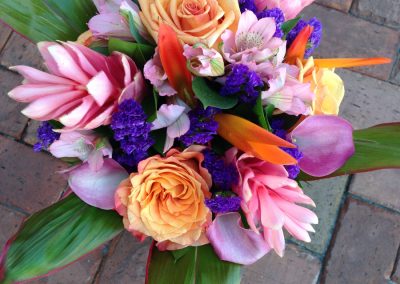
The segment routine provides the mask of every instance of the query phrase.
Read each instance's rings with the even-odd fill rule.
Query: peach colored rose
[[[159,23],[163,22],[171,26],[175,31],[180,39],[185,43],[192,45],[196,43],[201,42],[211,47],[216,43],[222,33],[227,29],[236,31],[240,15],[240,11],[238,1],[228,0],[139,0],[141,10],[140,15],[142,21],[152,36],[157,42],[158,36]]]
[[[204,200],[212,195],[209,191],[211,184],[211,177],[207,170],[200,165],[204,158],[201,152],[203,147],[193,146],[180,153],[177,149],[170,150],[165,157],[153,156],[139,163],[138,172],[131,174],[129,178],[122,182],[116,192],[115,198],[116,208],[120,215],[122,215],[125,228],[135,236],[142,240],[149,235],[159,242],[159,249],[176,249],[191,245],[200,245],[208,243],[205,233],[205,228],[211,221],[211,212],[205,205]]]

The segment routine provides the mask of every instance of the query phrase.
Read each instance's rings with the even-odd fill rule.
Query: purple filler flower
[[[240,197],[235,196],[227,197],[221,196],[217,196],[214,198],[210,199],[206,199],[205,202],[206,206],[214,213],[222,213],[235,212],[239,211],[240,207],[241,201]]]
[[[274,35],[274,37],[282,38],[284,34],[281,27],[285,20],[284,14],[282,10],[278,8],[272,8],[274,9],[265,10],[258,13],[257,14],[258,19],[260,19],[270,17],[275,19],[276,25],[276,31]]]
[[[314,17],[307,22],[303,20],[300,20],[294,28],[288,33],[287,37],[287,41],[288,49],[297,36],[307,25],[311,25],[314,29],[312,33],[308,42],[308,46],[305,53],[305,58],[307,58],[311,56],[313,52],[319,45],[321,41],[323,28],[321,22],[315,17]]]
[[[255,13],[257,12],[257,8],[254,2],[254,0],[239,0],[239,4],[241,12],[242,13],[246,11],[247,10],[249,10]]]
[[[286,165],[285,168],[287,170],[290,179],[295,179],[298,175],[300,172],[300,168],[298,163],[294,165]],[[293,157],[298,161],[303,158],[303,155],[301,151],[300,152],[298,148],[287,148],[281,147],[283,148],[280,148]],[[289,139],[287,139],[287,134],[286,130],[278,129],[274,131],[274,134],[281,138],[293,143],[294,142]]]
[[[246,65],[240,64],[233,65],[231,73],[226,77],[225,85],[221,88],[221,96],[239,96],[240,101],[246,103],[254,103],[257,99],[264,84],[260,77],[257,74],[257,73],[249,69]]]
[[[35,152],[39,152],[44,149],[48,148],[52,143],[60,138],[60,133],[53,132],[53,128],[49,122],[46,121],[41,123],[41,124],[37,130],[37,137],[38,141],[33,147],[33,148]]]

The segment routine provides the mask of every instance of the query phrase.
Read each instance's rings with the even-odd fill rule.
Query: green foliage
[[[75,41],[80,34],[88,30],[86,23],[95,15],[96,9],[91,0],[25,0],[19,0],[7,1],[0,1],[0,18],[18,32],[34,42],[45,41],[51,41],[60,40],[65,41],[70,40]]]
[[[295,18],[287,21],[282,24],[282,31],[283,31],[285,36],[294,28],[301,19],[303,17],[299,16]]]
[[[214,88],[210,87],[205,79],[200,77],[195,77],[193,80],[192,87],[196,97],[200,100],[204,107],[207,108],[208,106],[215,107],[222,109],[229,109],[233,107],[238,103],[238,99],[235,97],[224,97],[219,94]]]
[[[8,283],[25,280],[40,276],[46,274],[55,269],[63,267],[75,261],[104,243],[115,237],[123,228],[121,217],[116,212],[103,210],[88,205],[81,201],[76,195],[72,194],[51,206],[39,212],[32,215],[23,225],[12,242],[5,259],[5,276],[4,283]]]
[[[109,52],[117,51],[125,54],[131,57],[138,66],[138,67],[142,68],[147,61],[153,56],[154,52],[154,47],[144,44],[129,42],[114,38],[110,38],[108,44]]]
[[[153,247],[150,264],[148,272],[148,284],[169,284],[174,283],[197,284],[208,284],[212,283],[223,284],[240,284],[240,265],[220,260],[213,250],[210,244],[198,247],[188,247],[182,250],[171,252],[167,251],[161,252],[155,247]]]

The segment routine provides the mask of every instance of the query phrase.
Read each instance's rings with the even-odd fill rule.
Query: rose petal
[[[240,220],[241,218],[239,213],[218,214],[208,229],[206,234],[217,255],[223,260],[245,265],[249,265],[255,262],[269,252],[270,248],[264,240],[262,235],[258,234],[251,230],[245,229],[240,225]]]
[[[340,117],[323,115],[309,116],[295,128],[291,133],[292,140],[298,145],[299,150],[303,153],[304,157],[300,160],[299,164],[301,169],[308,174],[318,177],[329,175],[338,169],[354,154],[353,129],[350,123]]]

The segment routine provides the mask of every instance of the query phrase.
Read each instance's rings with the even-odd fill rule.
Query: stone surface
[[[36,45],[27,40],[16,33],[13,33],[2,51],[0,57],[0,64],[4,66],[8,67],[16,65],[28,65],[40,69],[44,68],[42,57],[36,47]]]
[[[349,199],[344,215],[340,222],[340,226],[333,247],[328,256],[327,265],[322,277],[322,283],[350,283],[354,284],[361,283],[385,283],[389,279],[394,267],[396,256],[400,242],[400,215],[375,207],[353,199]]]
[[[346,94],[341,106],[340,115],[350,121],[355,128],[364,128],[378,124],[394,121],[400,121],[400,111],[399,107],[400,103],[400,88],[398,86],[368,77],[346,70],[339,70],[338,73],[340,75],[344,82],[346,90]]]
[[[70,265],[63,269],[57,272],[46,277],[31,281],[28,283],[35,284],[56,284],[77,283],[82,284],[87,283],[91,283],[94,279],[96,273],[100,265],[102,256],[103,256],[101,247],[89,255],[85,257],[79,261]]]
[[[11,99],[7,96],[7,93],[21,82],[21,77],[14,73],[0,67],[0,132],[14,137],[15,138],[20,139],[28,119],[19,112],[24,108],[24,104],[16,102]]]
[[[400,49],[399,47],[397,62],[396,62],[394,67],[392,73],[390,81],[395,84],[400,85]]]
[[[378,0],[380,1],[372,0],[354,0],[351,12],[358,16],[377,23],[396,29],[400,29],[400,2],[397,0]]]
[[[25,133],[23,139],[24,142],[30,144],[30,145],[34,145],[37,141],[37,130],[40,125],[41,122],[33,120],[29,120]]]
[[[4,24],[5,23],[0,22],[0,53],[3,48],[12,32],[11,28],[10,28]]]
[[[20,225],[23,220],[26,216],[20,213],[10,209],[1,205],[0,206],[0,229],[1,227],[0,234],[0,251],[1,251],[7,241],[8,240],[17,232]]]
[[[273,252],[271,252],[254,264],[243,268],[242,284],[262,284],[266,283],[283,284],[296,284],[300,283],[305,284],[310,284],[317,283],[320,271],[320,263],[319,259],[307,253],[300,251],[295,245],[288,245],[283,258],[281,258]]]
[[[319,5],[314,4],[304,9],[305,18],[307,19],[315,16],[321,20],[324,27],[324,33],[320,47],[315,50],[314,57],[321,58],[356,57],[388,57],[395,60],[397,55],[397,49],[400,37],[400,32],[389,28],[378,25],[362,19],[353,17],[349,14],[345,14]],[[392,70],[393,63],[384,65],[354,68],[359,72],[384,80],[388,79]]]
[[[355,175],[354,180],[351,186],[350,192],[357,195],[375,202],[392,208],[396,210],[400,211],[400,184],[397,182],[393,182],[400,180],[400,169],[389,169],[387,170],[383,170],[372,172],[366,173],[362,173]]]
[[[316,205],[316,208],[308,207],[315,212],[319,219],[319,224],[313,226],[316,232],[314,233],[310,233],[311,239],[310,244],[295,240],[294,241],[319,254],[323,255],[328,247],[333,232],[340,208],[343,194],[344,194],[348,177],[344,176],[345,177],[340,177],[311,182],[309,183],[304,183],[304,192],[313,199]]]
[[[110,251],[95,283],[102,284],[106,284],[110,283],[117,284],[123,284],[127,283],[132,284],[140,284],[144,283],[146,265],[150,242],[150,239],[143,243],[138,242],[136,239],[127,232],[123,232],[120,236],[120,238],[110,250]]]
[[[346,13],[349,11],[353,0],[316,0],[316,3],[332,8],[342,11]]]
[[[29,147],[18,143],[10,139],[6,138],[0,136],[0,179],[1,183],[0,190],[0,202],[21,208],[27,212],[32,213],[50,205],[57,200],[61,193],[66,187],[66,179],[56,171],[67,168],[65,164],[44,153],[36,153]]]
[[[397,262],[397,267],[396,267],[394,272],[391,278],[392,281],[395,281],[395,283],[400,283],[400,261]]]

